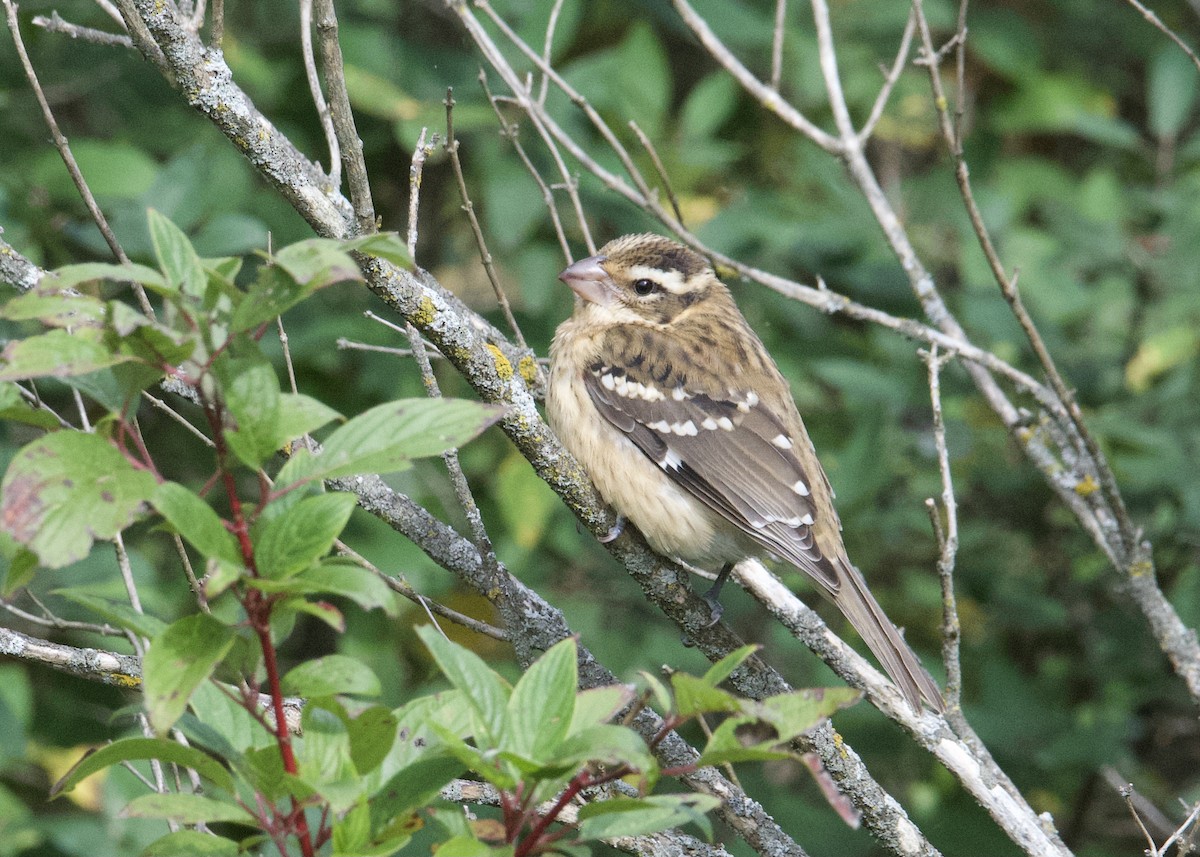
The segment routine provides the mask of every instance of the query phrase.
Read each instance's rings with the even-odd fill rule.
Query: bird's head
[[[685,311],[718,294],[727,294],[706,258],[682,245],[655,234],[634,234],[616,239],[603,246],[597,254],[574,263],[560,274],[560,278],[600,315],[613,321],[640,321],[663,325],[669,324]]]

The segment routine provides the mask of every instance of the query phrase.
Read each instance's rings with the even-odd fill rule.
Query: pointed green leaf
[[[175,482],[165,482],[157,486],[150,502],[175,530],[204,556],[218,558],[234,565],[241,564],[242,558],[236,539],[224,525],[215,511],[196,494]]]
[[[144,696],[151,726],[160,734],[168,730],[183,713],[194,690],[209,677],[233,644],[233,630],[208,614],[201,613],[179,619],[153,640],[143,662]]]
[[[11,381],[45,377],[62,378],[90,373],[132,359],[127,356],[116,353],[105,344],[103,331],[94,327],[81,327],[72,331],[58,329],[42,334],[10,341],[0,353],[0,381]]]
[[[344,694],[376,696],[381,692],[381,686],[378,679],[369,667],[350,657],[334,654],[302,663],[287,673],[282,682],[285,694],[309,697],[318,697]]]
[[[327,239],[310,239],[283,248],[271,259],[272,263],[261,268],[257,279],[250,287],[234,313],[230,323],[234,331],[248,330],[275,318],[319,289],[340,281],[362,279],[362,275],[354,261],[341,247],[339,242]]]
[[[278,580],[290,577],[307,568],[329,552],[335,539],[339,537],[356,505],[357,499],[353,494],[342,492],[331,492],[306,498],[270,520],[255,538],[255,562],[259,573],[265,577]]]
[[[196,824],[204,822],[238,822],[244,824],[253,824],[253,818],[245,809],[229,801],[215,799],[197,794],[179,793],[144,794],[134,799],[118,814],[126,818],[157,818],[173,820],[185,824]]]
[[[301,587],[298,591],[310,594],[323,593],[348,598],[365,610],[381,608],[387,616],[397,616],[396,595],[378,575],[347,559],[329,557],[319,564],[302,572],[290,581],[295,585]]]
[[[274,449],[281,449],[287,442],[303,436],[312,432],[328,423],[341,418],[339,413],[318,400],[303,394],[283,393],[280,397],[280,406],[278,422],[275,436],[270,443]]]
[[[86,557],[95,539],[110,539],[132,522],[155,489],[155,479],[151,474],[134,468],[109,442],[99,436],[75,431],[60,431],[42,438],[22,448],[12,460],[0,486],[0,520],[6,532],[36,553],[41,563],[50,568],[59,568]]]
[[[632,703],[636,695],[631,687],[624,685],[613,685],[587,689],[577,694],[574,711],[568,734],[573,734],[587,728],[606,723],[619,711]]]
[[[86,755],[72,767],[70,771],[52,787],[50,794],[51,799],[72,789],[83,779],[111,765],[126,761],[153,759],[191,769],[220,788],[230,792],[233,788],[233,778],[219,762],[196,748],[184,746],[172,740],[157,738],[128,738],[114,742]]]
[[[729,712],[741,710],[739,700],[731,694],[713,686],[705,680],[682,672],[676,672],[670,677],[675,699],[675,712],[682,717],[687,717],[714,712]]]
[[[126,602],[118,602],[73,589],[60,589],[51,592],[86,608],[105,621],[121,629],[130,631],[144,637],[151,638],[159,634],[167,627],[166,623],[154,616],[136,611]]]
[[[39,287],[43,286],[63,290],[73,288],[83,283],[104,280],[116,282],[136,282],[160,292],[166,288],[166,283],[160,272],[146,266],[136,264],[84,263],[60,267],[51,273],[52,279],[44,279]]]
[[[276,439],[279,435],[279,424],[281,409],[281,396],[278,379],[272,366],[261,354],[249,357],[219,359],[216,367],[226,405],[236,425],[224,432],[229,444],[240,460],[255,470],[276,451]]]
[[[486,735],[477,736],[478,743],[492,747],[505,730],[506,708],[510,692],[506,682],[477,655],[465,648],[444,638],[435,628],[426,625],[416,628],[418,634],[451,684],[463,693],[480,716]]]
[[[362,711],[346,724],[351,744],[351,759],[359,775],[366,775],[377,769],[388,755],[397,738],[398,719],[392,711],[382,706],[372,706]]]
[[[515,685],[507,704],[509,729],[501,748],[546,762],[552,758],[560,741],[566,736],[574,714],[577,684],[577,650],[574,638],[567,638],[552,646],[528,668]]]
[[[89,324],[94,325],[105,319],[105,304],[97,298],[89,295],[75,293],[47,291],[40,283],[38,288],[9,300],[0,310],[0,317],[11,320],[38,320],[47,325],[57,327],[75,327]]]
[[[368,410],[337,429],[325,440],[322,451],[317,456],[295,455],[280,472],[279,481],[284,486],[302,479],[326,479],[370,473],[387,473],[406,469],[413,458],[436,455],[466,443],[502,416],[504,408],[457,399],[410,399],[387,403]]]
[[[756,644],[749,644],[741,647],[731,652],[713,664],[704,675],[703,680],[713,687],[718,686],[744,662],[761,647]]]
[[[204,295],[207,279],[199,258],[187,237],[176,225],[156,210],[149,208],[147,215],[150,234],[156,257],[160,267],[165,276],[167,287],[199,299]]]
[[[642,798],[619,798],[590,802],[579,810],[579,837],[585,841],[618,836],[641,836],[689,823],[697,823],[710,832],[711,827],[705,814],[720,805],[719,799],[709,795],[691,794],[687,795],[659,795]]]
[[[226,838],[194,830],[180,830],[168,834],[147,845],[141,853],[140,857],[236,857],[240,852],[238,843]]]
[[[386,260],[402,268],[411,270],[414,264],[408,252],[407,246],[404,241],[396,232],[381,232],[348,241],[341,243],[344,250],[355,251]]]

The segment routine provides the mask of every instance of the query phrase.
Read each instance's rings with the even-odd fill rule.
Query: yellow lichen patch
[[[1132,577],[1140,577],[1152,574],[1153,568],[1150,562],[1146,560],[1134,562],[1130,567],[1129,572]]]
[[[514,373],[511,362],[504,355],[497,346],[489,343],[486,348],[491,352],[498,377],[503,381],[510,381]]]
[[[537,363],[533,356],[527,354],[521,358],[518,364],[518,372],[528,385],[535,384],[538,378],[538,370]]]
[[[138,676],[128,675],[117,673],[110,676],[111,683],[117,686],[128,688],[139,688],[142,684],[142,679]]]
[[[848,759],[848,753],[845,747],[843,737],[834,729],[833,740],[835,745],[842,759]]]
[[[420,327],[424,327],[432,324],[436,316],[436,308],[431,298],[427,296],[423,296],[420,301],[418,310],[413,315],[411,319],[413,324]]]
[[[1089,473],[1075,485],[1074,490],[1080,496],[1085,497],[1094,493],[1099,490],[1099,486],[1095,479]]]

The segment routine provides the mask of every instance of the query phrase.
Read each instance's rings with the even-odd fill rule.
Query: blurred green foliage
[[[981,210],[1038,324],[1109,456],[1134,517],[1154,546],[1161,583],[1192,628],[1200,622],[1200,264],[1200,147],[1195,66],[1128,6],[1067,0],[970,6],[965,75],[966,153]],[[1110,766],[1168,813],[1200,796],[1200,748],[1194,710],[1101,555],[1020,454],[958,368],[943,379],[962,535],[957,571],[968,719],[1036,809],[1049,811],[1076,854],[1128,853],[1143,846],[1123,804],[1103,778]],[[654,140],[689,224],[711,245],[760,267],[812,281],[898,314],[920,314],[900,269],[840,165],[757,108],[695,44],[665,0],[570,0],[560,19],[552,57],[635,152],[632,119]],[[836,491],[850,554],[928,664],[936,661],[940,599],[924,499],[939,493],[924,369],[913,343],[734,282],[737,298],[786,373]],[[478,84],[480,58],[440,3],[341,2],[342,47],[379,213],[386,228],[405,228],[409,157],[422,127],[443,131],[445,88],[454,87],[455,123],[475,205],[526,338],[542,354],[571,300],[554,278],[564,264],[537,189],[504,139]],[[151,205],[185,228],[201,253],[231,254],[306,237],[307,226],[256,179],[249,165],[136,55],[38,31],[27,22],[53,4],[29,0],[20,7],[27,43],[53,105],[97,197],[134,260],[149,257],[144,211]],[[498,553],[511,570],[562,608],[583,642],[620,675],[666,663],[695,671],[704,666],[518,456],[497,432],[462,451]],[[99,740],[125,727],[108,719],[132,698],[56,674],[6,665],[0,683],[0,854],[92,854],[111,834],[146,841],[154,835],[109,814],[123,801],[104,792],[85,809],[43,804],[54,749]],[[1035,375],[1038,370],[979,253],[936,131],[925,70],[910,66],[899,80],[869,154],[928,266],[975,340]],[[0,223],[10,244],[45,266],[105,257],[104,246],[65,176],[7,39],[0,39]],[[348,414],[421,389],[414,366],[390,355],[337,348],[338,339],[403,346],[392,332],[361,317],[380,304],[362,289],[322,293],[284,318],[300,388]],[[1017,853],[948,776],[862,705],[839,715],[838,728],[945,853]],[[315,160],[327,158],[299,58],[295,4],[264,0],[227,6],[225,55],[255,104]],[[398,623],[347,608],[348,632],[340,639],[314,621],[295,635],[293,657],[338,650],[366,660],[383,681],[384,702],[399,705],[433,675],[411,627],[426,620],[415,607]],[[474,306],[495,309],[445,156],[436,152],[425,167],[417,260]],[[858,122],[867,115],[908,14],[906,5],[840,0],[832,10],[846,94]],[[783,765],[746,773],[746,785],[814,853],[873,854],[870,836],[841,826],[801,768]],[[380,523],[356,514],[347,533],[356,549],[430,596],[471,614],[486,607]],[[773,2],[706,0],[695,5],[752,70],[768,74]],[[790,4],[782,89],[812,120],[830,126],[805,4]],[[726,617],[799,686],[832,681],[824,668],[773,627],[747,598],[732,592]],[[49,594],[62,585],[120,598],[111,556],[99,551],[74,567],[38,576],[35,590],[62,617],[89,618],[87,611]],[[144,539],[132,565],[144,599],[168,615],[189,597],[166,546]],[[580,190],[599,240],[655,225],[584,175]],[[394,482],[445,518],[462,525],[439,465],[425,462]],[[156,411],[141,418],[188,479],[197,448]],[[493,6],[538,46],[550,3],[498,0]],[[1196,12],[1179,0],[1155,10],[1191,44],[1200,37]],[[112,28],[92,5],[52,6],[74,22]],[[448,628],[494,663],[511,656],[502,645]],[[938,0],[925,6],[944,39],[958,5]],[[586,142],[596,136],[552,93],[553,109]],[[531,127],[519,131],[544,176],[553,173]],[[4,463],[31,435],[10,429],[0,450]],[[52,632],[78,645],[116,645],[78,633]],[[451,395],[465,388],[444,366],[438,376]],[[7,616],[4,623],[40,634],[52,633]],[[118,773],[106,789],[131,789]]]

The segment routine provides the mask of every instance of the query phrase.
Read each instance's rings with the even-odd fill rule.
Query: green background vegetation
[[[1061,1],[972,4],[966,69],[967,155],[981,208],[1044,336],[1109,456],[1133,515],[1153,543],[1162,585],[1189,626],[1200,624],[1200,393],[1200,142],[1195,115],[1197,72],[1183,54],[1121,2]],[[1081,855],[1131,853],[1144,847],[1103,771],[1110,766],[1174,818],[1178,800],[1200,799],[1200,745],[1194,709],[1107,565],[955,367],[943,379],[962,535],[957,571],[967,717],[1036,809],[1051,812],[1068,845]],[[616,128],[634,118],[657,145],[691,228],[727,255],[810,282],[819,275],[835,290],[902,316],[920,311],[866,207],[833,160],[759,110],[695,45],[666,2],[568,2],[557,37],[556,63]],[[927,663],[937,663],[940,598],[925,498],[939,494],[925,373],[912,342],[733,282],[739,303],[782,365],[837,493],[849,553]],[[76,23],[111,25],[89,5],[29,2],[20,8],[28,47],[89,183],[135,262],[150,258],[144,210],[154,206],[186,230],[201,254],[239,254],[308,237],[307,225],[257,180],[249,165],[135,54],[36,31],[29,17],[55,9]],[[467,180],[499,270],[528,342],[541,355],[572,301],[555,276],[564,264],[537,188],[502,137],[477,80],[481,63],[452,16],[435,4],[366,0],[338,5],[348,78],[383,228],[405,229],[409,156],[422,127],[444,131],[444,91],[452,85]],[[707,667],[542,483],[496,429],[462,451],[499,556],[512,571],[562,609],[587,646],[621,675],[667,663],[699,673]],[[126,730],[133,697],[46,670],[0,663],[0,855],[126,855],[162,830],[113,815],[141,786],[117,770],[89,808],[44,801],[54,760]],[[1035,375],[1038,370],[978,251],[936,131],[926,72],[912,67],[901,78],[869,153],[926,261],[976,341]],[[44,267],[107,256],[62,168],[7,37],[0,40],[0,220],[6,241]],[[402,346],[393,332],[362,317],[381,303],[349,283],[321,293],[284,318],[301,390],[348,414],[422,390],[416,366],[400,357],[338,348],[338,339]],[[1017,853],[943,770],[866,705],[838,715],[837,726],[935,843],[950,855]],[[327,159],[299,59],[294,3],[228,3],[225,51],[237,79],[261,109],[313,159]],[[426,616],[408,604],[399,621],[346,609],[350,629],[339,639],[318,622],[303,623],[285,653],[291,659],[338,651],[366,660],[384,681],[384,703],[396,705],[429,688],[434,672],[412,631]],[[417,261],[482,312],[495,310],[444,154],[436,152],[425,167]],[[749,789],[812,853],[873,854],[871,837],[841,825],[800,766],[780,763],[741,771]],[[834,7],[841,68],[852,110],[865,116],[907,17],[906,4],[845,0]],[[380,523],[357,513],[347,538],[361,552],[432,598],[486,618],[487,606]],[[740,592],[729,592],[725,617],[798,687],[835,681]],[[132,558],[146,608],[168,620],[189,607],[189,594],[164,541],[142,533]],[[768,67],[773,3],[700,2],[695,5],[756,69]],[[784,91],[813,119],[828,125],[807,9],[794,4],[785,55]],[[50,593],[62,587],[119,598],[112,552],[102,549],[72,568],[37,575],[33,587],[64,618],[95,618]],[[582,194],[599,240],[655,225],[584,176]],[[211,464],[159,412],[144,411],[141,425],[175,461],[177,480],[201,478]],[[436,459],[396,478],[396,485],[457,525],[463,523]],[[532,38],[544,25],[544,2],[496,2]],[[1184,2],[1157,11],[1192,42],[1200,20]],[[446,627],[495,665],[511,658],[506,646]],[[8,425],[0,443],[4,463],[31,435]],[[930,18],[949,29],[957,8],[929,2]],[[470,393],[446,365],[438,373],[448,394]],[[64,631],[53,637],[78,645],[121,645]],[[0,613],[8,626],[47,634]]]

